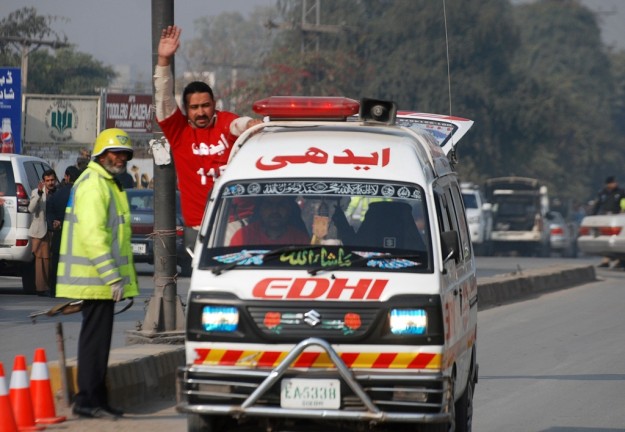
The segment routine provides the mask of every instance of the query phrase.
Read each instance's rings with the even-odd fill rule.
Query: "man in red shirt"
[[[292,199],[287,197],[266,197],[259,199],[251,222],[234,233],[229,246],[260,245],[301,245],[310,244],[310,238],[304,227],[299,211]]]
[[[215,180],[225,166],[236,138],[248,128],[260,123],[260,120],[239,116],[230,112],[216,110],[214,96],[211,88],[206,83],[198,81],[192,82],[185,87],[182,97],[185,114],[177,105],[174,95],[174,83],[170,65],[172,59],[180,45],[181,28],[169,25],[162,33],[158,48],[158,59],[154,75],[156,118],[170,146],[175,164],[181,198],[182,215],[185,223],[185,241],[188,247],[193,248],[206,203]]]

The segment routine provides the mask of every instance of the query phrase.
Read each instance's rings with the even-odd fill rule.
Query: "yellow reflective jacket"
[[[57,274],[57,297],[112,300],[111,285],[116,282],[122,280],[124,285],[124,297],[133,297],[139,294],[137,276],[132,256],[130,211],[126,193],[116,183],[111,175],[101,165],[92,161],[74,184],[66,207],[61,239],[60,256]]]

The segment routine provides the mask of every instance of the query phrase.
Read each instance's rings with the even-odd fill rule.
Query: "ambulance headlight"
[[[233,332],[237,330],[239,319],[239,313],[237,308],[228,306],[204,306],[202,312],[202,328],[208,332]]]
[[[402,335],[421,335],[426,333],[427,327],[427,314],[425,310],[421,309],[391,309],[389,317],[391,334]]]

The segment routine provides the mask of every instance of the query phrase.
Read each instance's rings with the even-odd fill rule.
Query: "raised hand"
[[[163,29],[159,43],[158,50],[158,56],[166,59],[170,59],[176,52],[180,45],[180,41],[181,29],[175,25],[173,26],[168,26],[167,28]]]

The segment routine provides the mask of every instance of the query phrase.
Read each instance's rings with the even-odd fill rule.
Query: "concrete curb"
[[[162,344],[137,344],[111,350],[107,378],[110,399],[114,405],[128,410],[154,399],[170,397],[175,393],[175,376],[177,368],[185,363],[184,347],[180,345]],[[524,271],[485,278],[481,278],[478,282],[479,311],[512,302],[531,298],[547,292],[568,288],[597,280],[594,266],[567,265],[543,269]],[[53,393],[62,398],[59,366],[55,361],[48,363]],[[70,382],[70,394],[75,394],[77,390],[76,377],[76,358],[67,361],[67,375]]]
[[[597,280],[594,266],[563,265],[555,267],[525,271],[483,278],[478,281],[478,311],[517,301],[532,298],[548,292],[569,288]]]
[[[109,395],[112,405],[127,410],[155,399],[170,397],[175,393],[175,374],[178,367],[184,365],[185,359],[184,347],[180,345],[154,344],[144,344],[140,345],[132,345],[111,350],[107,375],[107,384]],[[59,363],[49,361],[48,366],[53,394],[60,400],[63,400]],[[77,391],[77,358],[67,359],[66,366],[70,395],[75,395]]]

